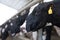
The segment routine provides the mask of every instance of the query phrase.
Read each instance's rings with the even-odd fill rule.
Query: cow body
[[[45,27],[46,23],[49,22],[47,23],[52,23],[52,24],[57,26],[60,27],[60,4],[59,6],[60,2],[60,1],[58,2],[53,2],[55,1],[51,2],[39,4],[37,7],[36,6],[32,13],[28,16],[26,20],[27,20],[26,23],[26,29],[28,32],[31,31],[36,31],[41,28]],[[47,30],[50,30],[48,31],[47,32],[47,37],[48,39],[45,40],[50,40],[50,38],[52,36],[50,36],[52,28],[53,28],[52,25],[48,27],[47,26]],[[53,13],[52,14],[48,14],[49,7],[51,6],[52,4],[52,9]],[[48,38],[48,37],[49,37],[49,38]]]
[[[17,32],[18,34],[20,31],[20,27],[24,22],[29,12],[29,8],[28,10],[25,10],[25,11],[22,16],[22,13],[21,15],[19,14],[14,17],[3,24],[1,25],[2,29],[1,35],[2,33],[1,37],[2,35],[2,40],[6,40],[6,39],[9,35],[10,33],[11,36],[15,36]]]
[[[28,32],[32,31],[36,31],[41,28],[45,27],[46,23],[48,22],[49,23],[50,22],[54,25],[58,26],[59,28],[60,24],[59,26],[60,22],[60,18],[59,9],[60,5],[59,4],[60,2],[50,2],[46,3],[42,3],[40,4],[36,7],[34,9],[32,13],[26,18],[27,15],[27,14],[22,16],[18,16],[18,18],[11,21],[12,22],[7,22],[8,27],[6,28],[2,25],[4,29],[3,30],[2,36],[2,40],[5,40],[8,35],[8,33],[9,31],[12,35],[13,37],[16,33],[20,32],[20,27],[23,23],[25,21],[25,17],[26,19],[26,29]],[[51,4],[52,6],[53,4],[52,10],[53,8],[53,14],[49,15],[51,14],[48,14],[48,10]],[[12,23],[13,23],[13,24],[12,25]],[[4,25],[5,25],[5,24],[4,23]],[[50,29],[50,28],[49,27],[49,29]]]
[[[28,16],[26,20],[27,20],[26,23],[27,23],[26,26],[27,31],[35,31],[39,29],[44,27],[47,22],[49,23],[50,22],[54,25],[60,26],[59,23],[60,25],[60,18],[59,9],[60,5],[59,4],[60,2],[50,2],[46,3],[42,3],[37,6],[37,8],[36,6],[32,13]],[[52,14],[48,14],[48,10],[50,6],[51,4],[52,6],[53,13]],[[43,25],[44,25],[44,26],[43,27]]]

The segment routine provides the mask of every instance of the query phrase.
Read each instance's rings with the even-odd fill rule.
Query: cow
[[[45,40],[51,40],[49,39],[50,37],[51,31],[52,29],[50,28],[54,28],[51,26],[55,25],[59,27],[60,27],[60,16],[59,12],[60,8],[59,10],[60,6],[59,3],[60,5],[60,0],[59,2],[57,1],[58,2],[51,1],[53,2],[42,3],[38,5],[38,6],[34,8],[33,12],[26,18],[26,28],[27,32],[33,31],[33,32],[45,27],[46,25],[46,23],[51,23],[53,24],[46,29],[50,31],[50,34],[47,30],[47,37],[49,37],[49,38]],[[49,14],[49,10],[50,8],[50,12]]]
[[[25,20],[25,21],[20,27],[22,30],[26,35],[25,36],[29,38],[31,39],[29,40],[37,40],[37,31],[33,32],[27,32],[26,29],[26,21],[28,20]],[[39,6],[39,3],[38,3],[34,5],[30,8],[30,9],[29,13],[27,17],[29,17],[29,15],[31,15],[34,9],[38,4]],[[22,29],[23,28],[25,29]]]
[[[18,13],[18,14],[9,20],[5,22],[5,23],[1,25],[2,29],[1,32],[1,36],[2,40],[6,40],[6,38],[10,35],[13,37],[14,36],[18,33],[20,32],[20,27],[24,22],[29,12],[29,8],[25,10],[21,13]]]

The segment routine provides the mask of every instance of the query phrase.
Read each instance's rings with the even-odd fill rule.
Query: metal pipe
[[[21,12],[26,9],[32,6],[37,3],[43,1],[41,0],[33,0],[33,1],[24,7],[23,7],[17,11]]]

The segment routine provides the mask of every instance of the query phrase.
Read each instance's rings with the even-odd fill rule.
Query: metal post
[[[40,29],[39,31],[38,29],[37,36],[37,40],[43,40],[42,37],[42,29]]]

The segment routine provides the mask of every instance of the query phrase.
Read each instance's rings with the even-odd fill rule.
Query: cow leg
[[[47,26],[46,29],[46,34],[47,32],[46,39],[47,40],[51,40],[51,38],[52,26]]]
[[[7,31],[6,30],[3,34],[2,32],[2,40],[6,40],[9,35]]]
[[[32,33],[33,40],[37,40],[37,31],[33,32]]]
[[[43,32],[41,28],[39,31],[38,29],[37,36],[37,40],[43,40],[42,37],[43,36],[42,33]]]

